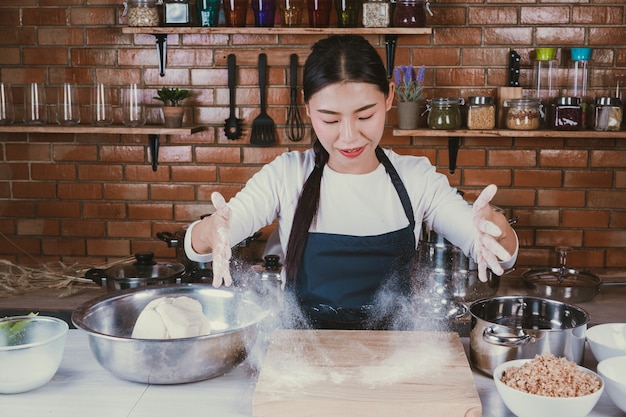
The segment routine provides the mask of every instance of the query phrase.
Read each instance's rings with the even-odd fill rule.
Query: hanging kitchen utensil
[[[305,126],[298,109],[297,102],[297,78],[298,58],[297,54],[292,54],[290,57],[290,93],[291,99],[290,106],[287,113],[287,137],[292,141],[297,142],[303,139],[305,132]]]
[[[225,120],[225,134],[228,139],[234,140],[240,138],[242,133],[242,120],[236,117],[235,110],[235,101],[236,57],[234,54],[228,54],[228,81],[230,108],[230,113],[229,118]]]
[[[267,61],[267,57],[265,53],[261,53],[259,56],[259,78],[260,100],[260,106],[261,110],[259,115],[253,121],[250,143],[259,146],[270,146],[276,142],[276,128],[273,119],[267,114],[266,107],[266,83]]]

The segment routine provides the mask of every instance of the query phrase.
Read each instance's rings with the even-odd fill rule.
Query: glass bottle
[[[586,128],[588,124],[587,116],[591,103],[588,95],[590,67],[589,66],[589,60],[592,52],[592,48],[571,48],[571,59],[569,63],[567,74],[568,80],[568,91],[567,95],[573,97],[579,97],[582,117],[580,129]]]
[[[303,12],[305,8],[305,2],[302,0],[279,0],[279,8],[281,12],[281,22],[283,27],[296,27],[301,25]]]
[[[163,5],[164,23],[167,26],[187,26],[191,24],[192,14],[189,0],[165,0]]]
[[[196,7],[199,25],[203,27],[217,27],[219,22],[219,16],[220,12],[221,0],[195,0]]]
[[[391,22],[391,6],[388,0],[366,0],[362,6],[362,23],[364,27],[369,27],[373,28],[380,27],[388,27]]]
[[[276,8],[277,5],[276,0],[252,0],[252,7],[254,14],[254,23],[255,27],[273,27],[274,23]]]
[[[518,130],[536,130],[540,128],[543,117],[543,107],[539,99],[527,98],[523,98],[519,99],[504,100],[503,106],[507,109],[505,121],[507,129]]]
[[[361,9],[361,0],[334,0],[337,17],[337,21],[338,27],[347,28],[357,27],[358,25]]]
[[[581,101],[579,97],[560,97],[556,99],[552,126],[556,130],[579,130],[582,125],[582,116]]]
[[[474,96],[468,98],[467,121],[467,128],[473,130],[479,129],[484,130],[495,129],[496,111],[492,96]]]
[[[433,98],[427,103],[426,110],[428,113],[427,124],[432,129],[450,130],[459,129],[461,126],[461,117],[460,106],[464,105],[464,100],[461,98]]]
[[[531,97],[542,101],[543,105],[550,105],[558,95],[558,62],[555,58],[556,56],[557,48],[535,48],[535,59],[533,60],[532,79],[533,81],[531,93]]]
[[[153,27],[161,25],[161,10],[162,0],[128,0],[124,2],[124,10],[122,15],[125,19],[128,26],[137,27]]]
[[[600,97],[596,99],[595,106],[594,126],[594,130],[599,131],[618,131],[620,130],[623,118],[623,110],[621,102],[618,98],[612,97]]]

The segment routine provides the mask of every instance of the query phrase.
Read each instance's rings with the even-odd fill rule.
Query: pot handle
[[[175,235],[169,232],[165,231],[161,232],[157,232],[157,235],[156,233],[157,238],[167,243],[168,247],[177,247],[179,242]]]
[[[531,341],[531,336],[523,330],[520,330],[517,336],[508,336],[498,335],[492,326],[484,329],[483,334],[483,340],[491,344],[502,346],[511,347],[515,347],[526,344]]]
[[[91,280],[97,284],[101,286],[107,285],[106,284],[106,278],[105,269],[93,268],[85,272],[84,277]]]

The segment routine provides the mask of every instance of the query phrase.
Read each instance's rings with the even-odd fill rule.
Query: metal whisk
[[[295,142],[302,140],[305,134],[305,126],[297,106],[297,80],[298,58],[297,54],[291,54],[290,59],[290,74],[291,100],[287,115],[287,138]]]

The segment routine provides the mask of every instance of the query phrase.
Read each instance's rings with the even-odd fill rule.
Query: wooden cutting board
[[[362,331],[335,330],[278,330],[273,333],[259,376],[253,399],[253,417],[378,417],[382,416],[399,417],[409,416],[448,417],[480,417],[482,413],[481,402],[475,387],[472,373],[458,334],[447,332]]]

